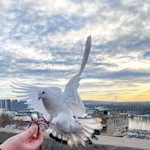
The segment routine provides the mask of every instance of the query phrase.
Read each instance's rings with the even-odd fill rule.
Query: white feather
[[[62,92],[60,88],[56,87],[42,87],[25,84],[12,83],[13,92],[17,93],[17,97],[22,100],[27,101],[26,104],[28,104],[30,108],[32,108],[43,114],[44,117],[51,121],[51,125],[47,132],[51,133],[53,136],[63,140],[67,141],[68,145],[71,147],[75,145],[81,144],[85,146],[85,141],[90,138],[94,131],[94,129],[100,129],[100,121],[94,120],[75,119],[74,116],[78,117],[82,117],[83,116],[85,112],[85,108],[83,102],[82,102],[78,93],[78,89],[79,85],[80,77],[84,69],[88,59],[91,47],[91,36],[89,36],[86,41],[85,46],[85,48],[82,61],[81,66],[78,73],[72,77],[65,87],[64,92]]]

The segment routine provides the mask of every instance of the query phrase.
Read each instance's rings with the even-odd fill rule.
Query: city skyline
[[[15,96],[11,93],[11,89],[10,85],[12,81],[36,85],[56,86],[64,89],[64,87],[70,78],[77,73],[81,63],[85,41],[88,35],[91,35],[92,39],[91,53],[90,53],[88,62],[82,75],[79,88],[81,99],[86,100],[115,101],[150,101],[150,23],[149,12],[150,6],[150,2],[146,0],[141,1],[133,0],[129,1],[123,0],[122,1],[116,0],[112,1],[106,0],[92,0],[94,1],[84,0],[81,2],[77,0],[60,0],[62,1],[42,0],[37,1],[31,0],[7,0],[0,2],[0,62],[1,66],[0,77],[0,98],[6,98],[15,99]]]

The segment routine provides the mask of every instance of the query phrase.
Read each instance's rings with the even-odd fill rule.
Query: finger
[[[38,140],[42,142],[41,143],[43,142],[43,134],[41,130],[39,130],[38,136]]]
[[[35,134],[36,128],[35,126],[31,126],[30,128],[25,131],[24,132],[24,136],[27,138],[31,138],[29,137],[33,136],[34,132]]]
[[[25,131],[29,128],[25,128],[23,130]]]
[[[32,138],[32,139],[30,143],[34,144],[31,146],[35,145],[33,146],[38,148],[41,144],[42,144],[44,139],[43,140],[43,135],[41,130],[39,130],[38,137],[35,139]],[[29,144],[28,146],[30,146]]]

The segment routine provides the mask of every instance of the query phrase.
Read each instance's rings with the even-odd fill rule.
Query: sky
[[[81,63],[85,42],[88,35],[91,35],[92,41],[90,56],[80,82],[79,91],[80,95],[83,100],[116,101],[150,101],[150,0],[74,0],[6,0],[4,1],[0,1],[0,98],[15,98],[11,91],[10,83],[13,81],[35,85],[55,86],[59,87],[63,90],[66,84],[71,77],[78,72]]]

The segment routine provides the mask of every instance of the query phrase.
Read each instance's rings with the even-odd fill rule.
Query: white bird
[[[14,88],[13,92],[17,93],[20,100],[28,101],[27,102],[28,106],[38,111],[38,112],[43,114],[44,118],[46,118],[51,123],[48,130],[50,134],[50,136],[58,140],[59,141],[66,141],[69,146],[71,147],[75,145],[77,146],[79,144],[85,145],[85,142],[91,138],[93,134],[95,129],[99,130],[102,128],[100,119],[79,119],[79,117],[82,117],[85,113],[85,108],[83,102],[82,102],[78,93],[78,89],[80,78],[81,75],[84,69],[87,62],[91,47],[91,36],[89,36],[86,41],[84,53],[81,65],[79,72],[72,77],[65,87],[64,92],[59,88],[57,87],[46,87],[46,88],[34,86],[26,84],[23,84],[13,83],[12,86]]]

